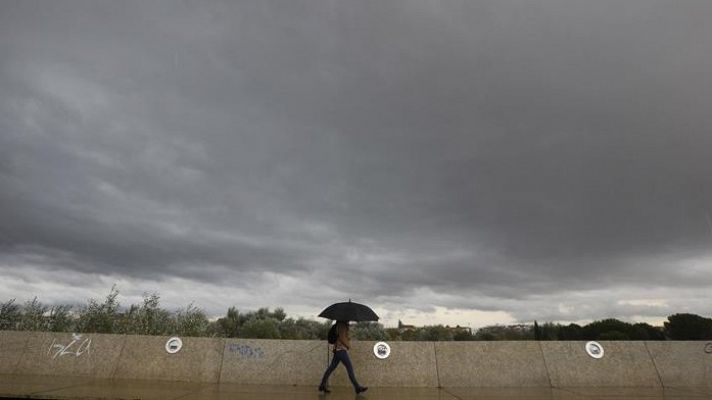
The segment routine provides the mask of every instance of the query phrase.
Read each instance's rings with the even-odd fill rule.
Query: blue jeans
[[[321,382],[321,386],[324,387],[328,379],[331,374],[338,366],[339,362],[343,363],[347,371],[350,380],[355,389],[358,389],[360,386],[356,380],[350,358],[347,351],[344,350],[334,351],[334,355],[330,365],[325,372]]]

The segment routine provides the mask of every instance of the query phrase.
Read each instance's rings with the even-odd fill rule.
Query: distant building
[[[413,325],[404,325],[400,319],[398,322],[398,332],[402,334],[402,333],[407,332],[411,332],[416,330],[416,327]]]
[[[462,327],[458,325],[454,327],[450,327],[449,325],[445,327],[453,334],[453,335],[467,333],[465,334],[472,335],[472,329],[469,327]]]

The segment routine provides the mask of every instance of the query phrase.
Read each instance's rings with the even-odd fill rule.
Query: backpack
[[[330,329],[328,332],[327,340],[329,344],[335,344],[338,338],[337,326],[335,323]]]

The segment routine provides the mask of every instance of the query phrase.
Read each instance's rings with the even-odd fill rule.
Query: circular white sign
[[[380,359],[385,359],[389,357],[391,350],[390,346],[385,342],[379,342],[374,345],[373,350],[375,356]]]
[[[585,349],[588,355],[596,359],[601,359],[604,355],[604,350],[603,346],[599,343],[594,341],[590,341],[585,344]]]
[[[166,351],[171,354],[175,354],[181,350],[183,344],[181,339],[177,337],[172,337],[166,342],[165,347]]]

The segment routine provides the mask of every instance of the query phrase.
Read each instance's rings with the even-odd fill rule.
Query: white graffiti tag
[[[54,339],[48,350],[48,355],[51,356],[53,349],[55,352],[51,359],[67,355],[72,355],[78,357],[85,353],[90,352],[91,343],[91,339],[89,338],[82,340],[82,335],[78,334],[72,334],[73,341],[66,345],[56,343],[56,339]]]

